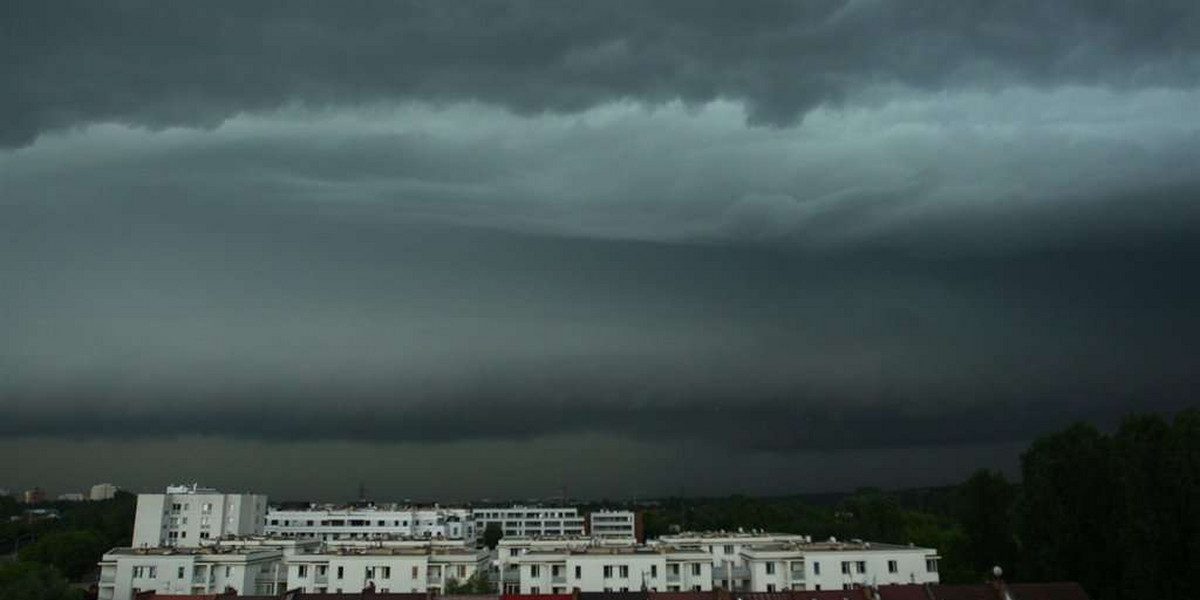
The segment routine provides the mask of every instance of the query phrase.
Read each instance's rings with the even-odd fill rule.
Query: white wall
[[[205,539],[217,539],[226,535],[251,535],[261,533],[265,520],[267,496],[251,494],[225,494],[210,491],[158,494],[139,494],[134,526],[133,547],[157,547],[162,546],[199,547]]]

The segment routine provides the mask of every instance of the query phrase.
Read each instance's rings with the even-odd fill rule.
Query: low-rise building
[[[263,533],[267,506],[267,496],[255,494],[230,494],[193,484],[189,486],[168,486],[165,494],[138,494],[132,546],[148,548],[164,546],[185,547],[198,547],[207,541],[227,536],[239,536]]]
[[[266,516],[265,533],[278,537],[325,540],[402,538],[475,540],[477,535],[475,522],[468,509],[419,508],[388,506],[345,508],[312,508],[304,510],[271,509]]]
[[[193,548],[164,547],[152,548],[115,548],[104,554],[99,564],[101,573],[98,585],[98,600],[131,600],[137,593],[147,591],[174,595],[207,594],[232,590],[240,594],[275,594],[285,590],[286,572],[283,561],[284,551],[277,547],[243,547],[222,545]]]
[[[478,571],[486,571],[488,563],[488,551],[464,547],[443,547],[427,544],[423,547],[409,547],[383,544],[366,547],[342,546],[326,546],[316,551],[299,553],[287,559],[287,588],[309,592],[357,592],[369,587],[378,592],[441,593],[451,581],[464,582]]]
[[[515,506],[511,507],[476,508],[471,511],[477,528],[481,534],[491,522],[501,526],[504,536],[569,536],[586,534],[585,520],[574,507],[544,507]]]
[[[639,520],[639,515],[631,511],[621,511],[603,510],[590,513],[588,517],[588,534],[597,539],[627,541],[633,543],[644,541]]]
[[[662,537],[654,543],[696,546],[709,554],[713,567],[714,587],[735,591],[760,592],[799,590],[841,590],[855,586],[938,582],[937,566],[938,556],[935,549],[865,542],[858,540],[847,542],[834,539],[815,542],[808,536],[754,531],[719,532],[692,532]]]
[[[677,591],[707,591],[712,589],[712,566],[707,553],[697,548],[683,548],[667,546],[594,546],[579,549],[529,550],[517,558],[520,578],[518,592],[525,594],[564,594],[577,590],[582,592]],[[505,582],[504,592],[513,591],[512,584]]]
[[[91,487],[89,494],[89,500],[96,501],[109,500],[114,498],[119,489],[116,485],[109,483],[100,483]]]

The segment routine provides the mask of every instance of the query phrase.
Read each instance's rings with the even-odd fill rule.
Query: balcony
[[[666,578],[667,583],[679,583],[681,579],[680,573],[667,573]]]
[[[791,581],[805,581],[805,572],[803,568],[798,569],[794,569],[790,571],[790,577]]]
[[[563,575],[551,575],[551,584],[566,584],[566,577]]]
[[[323,585],[328,583],[328,573],[324,574],[314,574],[314,583],[318,585]]]

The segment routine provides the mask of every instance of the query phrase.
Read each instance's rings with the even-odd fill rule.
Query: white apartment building
[[[692,532],[661,537],[656,544],[694,545],[709,554],[713,565],[713,586],[736,591],[761,592],[796,590],[832,590],[846,589],[855,585],[878,585],[912,583],[937,583],[937,552],[933,549],[856,541],[840,542],[835,539],[823,542],[814,542],[807,536],[752,531],[748,532]]]
[[[314,593],[359,592],[371,586],[377,592],[410,593],[440,593],[450,581],[464,582],[478,571],[488,569],[488,551],[464,547],[440,547],[429,544],[422,548],[391,546],[385,544],[367,547],[327,546],[316,552],[298,554],[287,559],[287,588]]]
[[[515,506],[499,508],[478,508],[472,510],[476,528],[481,535],[489,523],[498,523],[502,528],[504,536],[557,536],[586,535],[584,519],[575,507],[537,507]]]
[[[606,510],[589,513],[588,518],[590,535],[595,538],[605,540],[624,540],[636,543],[638,531],[637,514],[631,511],[610,511]]]
[[[255,534],[263,531],[267,505],[267,496],[252,494],[227,494],[194,484],[190,486],[168,486],[165,494],[139,494],[134,526],[133,543],[134,548],[151,548],[163,546],[186,547],[198,547],[204,541],[223,537]]]
[[[797,590],[840,590],[854,587],[917,583],[938,583],[937,563],[939,558],[933,549],[856,541],[852,542],[829,541],[799,544],[784,543],[745,548],[741,554],[749,575],[743,591],[762,592]],[[719,581],[728,576],[718,569],[713,576]]]
[[[161,594],[183,595],[218,593],[230,588],[243,595],[280,593],[285,591],[286,573],[283,561],[283,549],[270,547],[242,548],[230,546],[209,546],[201,548],[158,547],[154,548],[115,548],[104,554],[99,564],[101,572],[98,587],[98,600],[131,600],[137,592],[152,590]]]
[[[496,549],[494,563],[498,568],[507,569],[516,569],[520,556],[530,552],[577,550],[587,548],[595,545],[595,541],[591,537],[580,535],[570,536],[506,536],[499,541]],[[516,574],[506,578],[511,581],[516,581]]]
[[[99,501],[113,499],[119,489],[116,485],[109,483],[100,483],[91,487],[88,497],[93,501]]]
[[[275,537],[322,540],[327,541],[349,539],[394,539],[398,538],[463,540],[473,543],[477,535],[475,522],[468,509],[419,508],[386,506],[355,508],[316,508],[305,510],[268,510],[264,533]]]
[[[654,547],[644,546],[593,546],[577,549],[547,550],[531,550],[518,557],[520,585],[505,581],[503,587],[504,593],[511,593],[515,590],[522,594],[569,593],[573,590],[586,592],[655,591],[711,591],[713,578],[711,562],[707,553],[695,548],[679,548],[659,545]]]
[[[741,553],[744,548],[767,544],[790,543],[804,543],[807,537],[796,534],[774,533],[762,531],[705,531],[703,532],[686,532],[678,534],[664,535],[649,543],[653,544],[662,544],[678,546],[691,546],[698,547],[710,554],[715,572],[731,564],[736,568],[746,566]]]

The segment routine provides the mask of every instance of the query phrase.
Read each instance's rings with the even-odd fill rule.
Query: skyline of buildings
[[[869,585],[939,582],[937,549],[831,538],[820,542],[803,535],[755,531],[682,532],[644,541],[637,512],[606,510],[584,513],[572,506],[480,508],[436,507],[432,509],[379,505],[341,507],[271,508],[266,495],[222,492],[196,484],[168,486],[164,493],[138,495],[132,547],[109,549],[100,561],[99,600],[129,600],[139,591],[182,594],[206,594],[231,589],[243,594],[275,594],[295,588],[306,592],[356,592],[366,589],[390,592],[439,594],[484,572],[497,593],[544,594],[645,591],[678,592],[723,589],[748,592],[835,589]],[[493,550],[481,544],[488,524],[496,524],[504,535]]]

